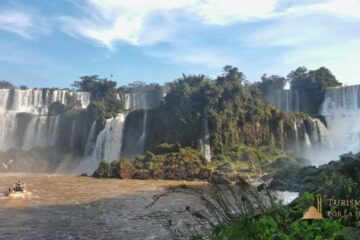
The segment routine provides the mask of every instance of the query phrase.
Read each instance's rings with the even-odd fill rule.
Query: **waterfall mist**
[[[43,166],[57,163],[61,160],[49,153],[53,147],[57,147],[59,139],[60,123],[62,115],[49,115],[49,107],[54,103],[60,103],[67,106],[69,97],[72,97],[79,101],[80,107],[86,108],[90,102],[90,93],[84,92],[74,92],[67,90],[45,89],[0,89],[0,148],[1,154],[4,159],[0,159],[5,161],[17,156],[21,156],[29,151],[29,157],[22,157],[27,160],[29,167],[39,168],[41,161],[48,162]],[[74,120],[69,133],[71,147],[75,147],[75,131],[77,127]],[[35,159],[31,159],[31,156],[38,158],[37,164],[29,164]],[[35,151],[43,153],[43,155],[35,153]],[[6,167],[11,167],[8,163]]]
[[[360,100],[359,96],[360,92],[360,85],[355,85],[351,86],[346,86],[329,88],[326,90],[325,99],[322,108],[321,114],[325,116],[327,123],[327,128],[334,145],[333,151],[329,154],[327,154],[329,159],[337,160],[339,155],[350,152],[356,153],[360,151]]]

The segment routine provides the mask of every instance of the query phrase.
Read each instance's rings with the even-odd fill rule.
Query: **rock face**
[[[129,160],[121,160],[119,161],[118,170],[118,174],[119,178],[124,179],[129,179],[133,178],[134,174],[136,173],[136,169],[133,165]]]

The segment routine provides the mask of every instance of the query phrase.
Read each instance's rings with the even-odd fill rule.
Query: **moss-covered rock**
[[[120,160],[118,166],[118,174],[119,178],[124,179],[129,179],[133,178],[134,174],[136,173],[136,169],[130,161],[126,159],[122,159],[124,160]]]
[[[111,166],[108,162],[103,160],[103,161],[100,162],[99,166],[95,171],[92,176],[94,177],[101,178],[108,178],[112,177],[112,171]]]
[[[198,150],[190,148],[191,147],[182,148],[179,146],[165,145],[157,147],[159,154],[155,154],[151,152],[147,152],[146,156],[137,157],[134,164],[137,168],[149,170],[155,179],[172,179],[176,180],[185,179],[191,179],[200,178],[200,176],[204,178],[206,174],[202,169],[201,175],[200,173],[201,169],[206,168],[206,161],[202,155]]]

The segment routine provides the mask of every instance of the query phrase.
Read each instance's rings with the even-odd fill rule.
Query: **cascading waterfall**
[[[16,148],[17,143],[16,140],[16,131],[17,127],[16,114],[11,112],[7,113],[6,112],[4,113],[0,113],[0,149],[1,151],[5,151],[14,148]]]
[[[132,151],[137,154],[141,154],[143,153],[145,149],[146,139],[146,135],[147,119],[148,115],[147,111],[159,103],[152,102],[149,98],[149,94],[145,92],[146,93],[140,92],[132,92],[134,93],[129,93],[125,95],[125,109],[134,111],[137,110],[143,110],[144,112],[142,116],[142,120],[141,133],[139,137],[136,141],[136,145],[132,147],[136,148]]]
[[[302,119],[298,122],[294,122],[295,140],[295,152],[298,157],[303,157],[307,158],[311,160],[313,165],[319,165],[327,162],[325,154],[328,154],[332,152],[332,142],[328,131],[326,127],[319,119],[313,118],[309,118],[305,123]]]
[[[203,122],[203,153],[205,158],[209,163],[211,160],[211,152],[210,139],[209,135],[208,118],[206,109],[204,109]]]
[[[140,153],[144,151],[145,149],[146,133],[147,116],[147,110],[144,110],[143,122],[142,129],[142,133],[137,143],[137,151]]]
[[[70,137],[70,148],[74,148],[75,140],[75,133],[76,123],[74,120],[72,123]]]
[[[104,129],[97,135],[95,144],[91,143],[90,138],[94,137],[96,125],[96,122],[94,122],[90,131],[88,139],[88,143],[86,147],[85,154],[85,158],[80,164],[76,170],[78,172],[86,172],[91,174],[98,166],[100,161],[105,160],[110,162],[114,160],[119,160],[121,154],[122,140],[123,128],[126,116],[127,115],[123,113],[119,113],[115,118],[107,119],[105,125]]]
[[[68,96],[74,96],[85,109],[90,102],[90,93],[84,92],[72,92],[68,90],[40,89],[0,89],[0,150],[5,151],[11,149],[29,150],[35,147],[55,146],[57,142],[60,116],[48,116],[48,107],[53,103],[58,101],[66,105]],[[75,134],[74,131],[69,134]],[[71,128],[75,130],[75,126]]]
[[[60,116],[33,116],[26,130],[25,135],[24,142],[22,148],[24,150],[29,150],[35,147],[55,146],[57,138],[56,137],[58,134],[58,127]]]
[[[85,145],[84,157],[89,157],[93,153],[95,141],[96,141],[96,122],[95,120],[92,124],[90,131],[88,135],[86,146]]]
[[[298,91],[294,90],[286,89],[282,89],[284,90],[275,90],[268,93],[264,98],[267,102],[277,107],[283,111],[288,112],[299,112],[299,96]]]
[[[336,147],[332,153],[327,155],[328,160],[337,159],[340,154],[351,152],[356,153],[360,151],[360,96],[360,85],[353,85],[351,86],[347,86],[327,88],[325,95],[325,99],[322,108],[321,113],[325,116],[330,137],[336,145]]]
[[[294,124],[295,138],[295,154],[298,155],[299,153],[299,141],[298,130],[296,122],[294,120]]]

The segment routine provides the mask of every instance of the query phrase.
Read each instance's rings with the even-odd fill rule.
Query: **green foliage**
[[[325,91],[327,87],[333,87],[342,85],[337,81],[334,75],[327,68],[323,67],[316,70],[308,70],[304,67],[300,67],[293,71],[287,76],[291,84],[291,89],[297,90],[299,91],[299,95],[300,111],[312,114],[318,114],[321,105],[324,100]]]
[[[259,173],[264,170],[271,171],[271,163],[284,160],[289,162],[291,161],[288,156],[284,151],[273,146],[268,145],[255,148],[247,146],[243,144],[237,144],[225,152],[214,157],[211,164],[217,166],[226,163],[230,163],[231,169],[240,172],[255,172]]]
[[[151,152],[147,152],[145,156],[140,156],[136,157],[134,164],[136,168],[140,169],[144,169],[148,170],[152,172],[155,178],[173,179],[177,180],[184,179],[191,179],[198,178],[201,169],[206,167],[206,161],[200,152],[196,150],[189,147],[181,148],[178,146],[174,146],[166,144],[162,144],[162,146],[157,147],[157,155]]]
[[[15,88],[14,85],[9,82],[5,80],[0,80],[0,89],[11,89]]]
[[[156,146],[164,142],[171,143],[179,143],[184,146],[189,146],[200,149],[202,139],[204,111],[207,111],[209,127],[211,148],[214,155],[230,151],[232,146],[239,144],[243,144],[254,147],[265,145],[272,145],[282,149],[289,147],[291,141],[285,131],[293,131],[293,122],[298,116],[283,113],[263,101],[259,90],[255,85],[247,84],[244,74],[234,67],[226,66],[222,74],[213,81],[203,75],[186,75],[169,84],[169,88],[164,103],[157,108],[149,111],[148,124],[153,127],[148,129],[147,149],[153,151]]]
[[[329,240],[340,240],[351,239],[344,235],[342,225],[335,221],[327,220],[303,220],[300,218],[295,217],[290,214],[291,210],[288,207],[284,206],[279,209],[274,209],[271,211],[255,216],[243,215],[234,224],[228,225],[219,225],[215,227],[211,236],[211,240],[246,240],[250,239],[261,240],[268,240],[272,239],[276,240],[313,240],[315,239],[320,240],[324,239]]]
[[[268,77],[266,74],[262,74],[264,75],[261,78],[261,82],[257,83],[257,86],[262,93],[263,96],[266,96],[277,90],[281,90],[284,89],[287,79],[283,77],[276,75],[272,75]]]
[[[96,108],[96,114],[98,117],[103,119],[112,117],[116,115],[120,111],[121,107],[121,102],[117,98],[116,82],[109,80],[105,78],[100,78],[96,75],[91,76],[87,76],[81,77],[81,81],[75,81],[73,85],[72,85],[76,90],[90,92],[91,94],[92,105],[90,111],[94,113],[94,108]]]

